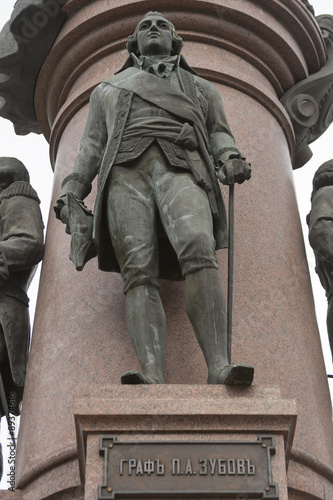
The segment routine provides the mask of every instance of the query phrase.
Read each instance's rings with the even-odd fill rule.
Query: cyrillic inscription
[[[138,442],[117,441],[115,437],[105,436],[100,439],[100,451],[105,457],[105,484],[99,487],[99,499],[115,499],[133,495],[158,498],[158,494],[166,498],[171,498],[177,494],[190,498],[195,498],[209,492],[210,498],[223,498],[234,494],[251,495],[264,499],[278,500],[278,486],[272,482],[270,458],[275,452],[273,436],[262,436],[258,441],[248,442],[235,441],[213,442],[189,441],[183,442],[158,442],[154,441]]]
[[[132,458],[127,459],[120,459],[119,466],[119,471],[120,477],[127,473],[130,477],[133,474],[142,476],[146,474],[149,476],[152,474],[161,475],[165,475],[165,465],[160,463],[159,459],[155,460],[153,459],[144,460]]]
[[[178,458],[172,458],[170,467],[171,471],[171,475],[218,475],[222,476],[229,475],[255,475],[255,465],[251,464],[251,459],[247,458],[232,459],[224,458],[217,458],[207,459],[205,458],[193,460],[189,458],[185,460]],[[160,462],[160,459],[150,459],[145,460],[140,458],[131,458],[125,459],[121,458],[119,461],[119,476],[125,475],[132,476],[132,474],[137,476],[152,475],[165,475],[166,468],[168,465]]]

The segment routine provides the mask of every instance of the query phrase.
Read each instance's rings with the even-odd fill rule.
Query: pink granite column
[[[185,42],[183,52],[189,64],[202,76],[212,81],[221,93],[230,125],[238,146],[254,167],[251,182],[236,187],[236,234],[233,361],[255,365],[254,385],[259,387],[278,386],[283,398],[296,400],[298,418],[288,477],[290,499],[332,498],[333,480],[333,454],[332,413],[293,183],[292,164],[295,146],[292,125],[279,99],[295,82],[318,70],[325,63],[325,48],[316,22],[300,1],[260,0],[256,1],[208,0],[159,1],[139,0],[69,0],[63,8],[69,16],[41,71],[35,93],[36,113],[41,128],[50,143],[51,159],[55,169],[54,202],[58,196],[62,179],[71,171],[87,115],[89,94],[93,88],[120,68],[126,58],[125,41],[139,20],[148,10],[158,9],[172,21]],[[73,410],[75,401],[92,393],[107,392],[111,399],[114,385],[119,385],[121,372],[138,367],[126,329],[121,277],[117,274],[103,273],[97,269],[96,260],[88,263],[83,272],[77,272],[68,258],[70,239],[63,227],[51,214],[47,232],[46,251],[38,300],[22,419],[17,464],[18,485],[25,499],[60,498],[84,498],[78,468]],[[167,317],[168,331],[165,370],[166,384],[205,384],[207,376],[205,364],[185,312],[182,283],[161,282],[161,294]],[[225,287],[227,251],[219,251],[221,279]],[[94,191],[86,202],[93,209]],[[223,187],[223,194],[227,200],[227,188]]]

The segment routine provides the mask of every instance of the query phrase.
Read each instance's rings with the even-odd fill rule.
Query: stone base
[[[224,386],[203,386],[166,385],[162,386],[109,386],[100,394],[78,400],[75,410],[75,418],[81,479],[85,489],[84,500],[97,500],[98,487],[104,484],[104,458],[100,453],[100,437],[111,436],[119,442],[131,443],[135,449],[135,443],[160,442],[161,451],[165,443],[180,442],[212,443],[229,441],[256,442],[258,438],[269,435],[273,437],[276,452],[270,458],[272,478],[273,483],[278,486],[279,500],[288,500],[288,495],[286,474],[296,423],[296,406],[293,401],[281,400],[279,389],[268,387],[232,388]],[[148,491],[141,498],[163,498],[153,494],[154,477],[144,473],[142,477]],[[201,490],[181,498],[208,498],[207,494]],[[273,489],[269,492],[263,491],[263,498],[273,498]],[[167,493],[162,497],[176,499],[178,495]],[[104,498],[120,498],[110,491],[109,496]],[[221,498],[221,494],[215,496],[209,493],[209,498]],[[207,484],[211,483],[210,474],[206,474]],[[183,481],[176,474],[173,480]],[[128,462],[124,463],[128,476]],[[174,486],[170,484],[169,490],[173,491]],[[138,498],[138,495],[131,496],[125,498]],[[241,494],[241,498],[252,498]]]
[[[15,500],[18,498],[22,498],[18,496],[18,495],[11,491],[4,490],[0,490],[0,500]]]

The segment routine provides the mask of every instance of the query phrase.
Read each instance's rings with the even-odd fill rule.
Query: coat
[[[107,271],[120,271],[113,250],[110,235],[108,234],[104,204],[105,186],[118,152],[126,122],[129,113],[134,92],[123,87],[125,79],[136,74],[133,65],[127,64],[125,69],[116,75],[98,85],[91,94],[88,117],[82,138],[79,152],[72,172],[82,175],[90,183],[98,173],[97,193],[94,212],[93,237],[98,255],[99,269]],[[205,151],[200,151],[201,155],[205,160],[206,170],[204,174],[207,191],[214,199],[217,209],[213,222],[216,248],[222,248],[227,246],[227,225],[225,209],[214,168],[222,154],[229,150],[235,150],[235,142],[227,122],[221,97],[215,87],[209,82],[191,73],[188,69],[179,68],[186,97],[189,98],[205,129],[201,131],[206,138]],[[165,238],[160,246],[160,277],[175,279],[181,278],[177,264],[177,259],[170,244]],[[79,199],[84,199],[88,193],[86,185],[80,182],[70,181],[63,187],[62,196],[70,191]],[[154,75],[149,76],[157,81],[156,86],[160,85],[160,79]],[[140,69],[136,69],[137,73],[143,73]]]
[[[5,342],[3,357],[0,367],[1,374],[7,397],[14,392],[15,396],[9,398],[9,409],[11,413],[19,415],[19,404],[22,398],[27,366],[30,332],[27,291],[38,263],[42,259],[44,247],[43,242],[43,224],[39,206],[40,202],[36,193],[29,183],[20,181],[12,184],[0,194],[0,217],[1,229],[0,252],[0,320]]]
[[[315,254],[316,262],[316,271],[320,279],[322,285],[325,289],[328,300],[332,299],[333,291],[333,203],[333,186],[330,185],[319,188],[315,193],[312,199],[311,213],[308,215],[309,235],[309,240]]]
[[[328,302],[327,327],[332,356],[333,356],[333,185],[329,185],[321,187],[313,194],[311,207],[311,211],[308,216],[307,220],[309,227],[309,240],[315,255],[316,267],[315,269],[319,277],[321,283],[325,290]]]

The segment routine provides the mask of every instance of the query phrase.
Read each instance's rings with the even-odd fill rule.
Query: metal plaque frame
[[[256,441],[144,441],[118,441],[116,436],[100,436],[100,455],[104,457],[104,484],[98,487],[98,500],[111,500],[125,498],[198,498],[204,496],[208,498],[256,498],[264,500],[279,500],[278,485],[272,482],[271,456],[275,454],[274,436],[261,435]]]

